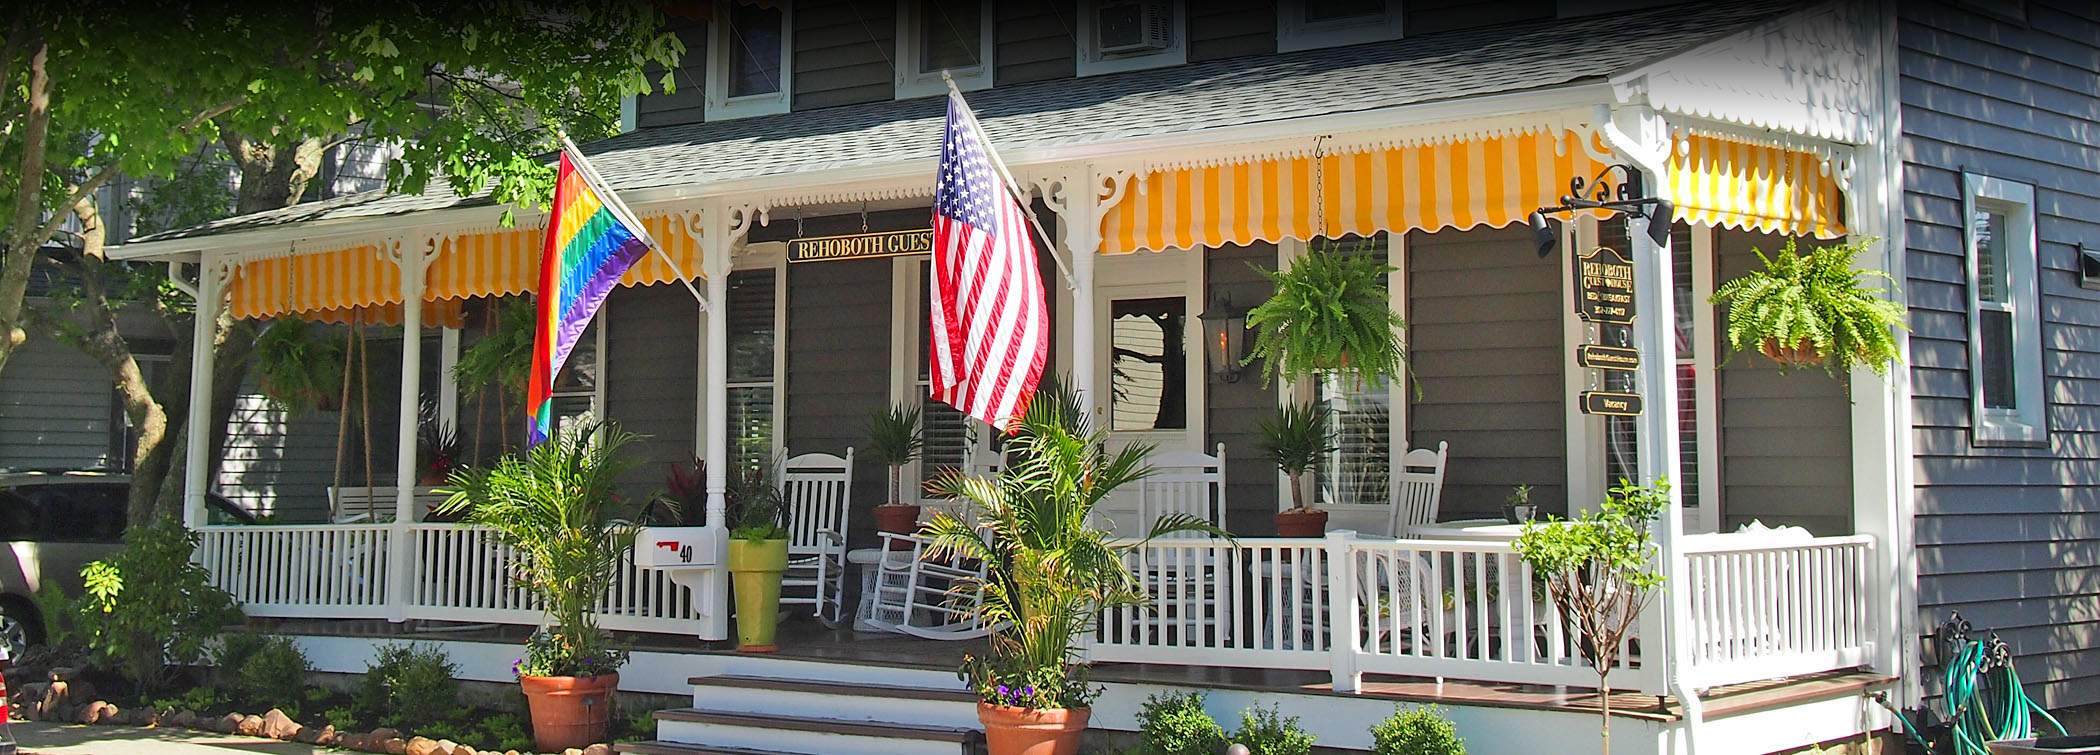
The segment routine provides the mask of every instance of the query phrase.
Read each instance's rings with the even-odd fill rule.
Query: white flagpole
[[[570,156],[580,175],[589,187],[602,198],[605,206],[623,223],[633,230],[648,248],[660,256],[695,299],[703,312],[708,311],[708,302],[691,282],[689,277],[678,264],[647,231],[646,229],[596,172],[594,167],[564,132],[557,130],[556,134]],[[728,254],[727,249],[718,251]]]
[[[980,124],[947,70],[943,69],[942,76],[952,98],[959,104],[972,129],[976,131],[990,161],[999,172],[1010,192],[1023,208],[1024,214],[1038,234],[1066,282],[1068,290],[1077,290],[1076,280],[1064,259],[1058,255],[1056,246],[1030,207],[1029,195],[1023,192],[997,153]]]

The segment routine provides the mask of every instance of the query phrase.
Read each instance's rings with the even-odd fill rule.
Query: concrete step
[[[786,711],[818,711],[829,719],[908,725],[927,725],[969,729],[978,727],[975,694],[958,689],[935,689],[735,675],[692,677],[694,709],[717,712],[776,714]]]
[[[983,733],[969,728],[860,721],[800,715],[720,712],[694,709],[675,709],[656,712],[658,742],[705,748],[736,748],[764,752],[794,753],[798,755],[971,755],[982,751]]]
[[[714,747],[658,741],[622,743],[614,745],[613,750],[617,753],[631,753],[635,755],[792,755],[773,750],[758,750],[728,747]]]
[[[696,676],[712,676],[729,675],[771,679],[790,679],[863,685],[943,690],[966,690],[952,668],[935,669],[885,667],[844,662],[783,658],[761,654],[720,653],[691,656],[694,661],[693,672]]]

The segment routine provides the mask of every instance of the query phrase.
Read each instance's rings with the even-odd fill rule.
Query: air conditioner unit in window
[[[1171,0],[1105,0],[1095,7],[1094,25],[1099,39],[1099,52],[1103,55],[1141,53],[1166,49],[1173,44],[1173,5]]]

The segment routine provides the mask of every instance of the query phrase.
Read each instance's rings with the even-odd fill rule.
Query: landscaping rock
[[[313,744],[325,747],[340,747],[343,739],[343,734],[339,732],[331,725],[325,725],[319,732],[313,736]]]
[[[610,745],[601,743],[591,745],[583,749],[582,755],[612,755],[612,751]]]
[[[259,727],[259,735],[273,739],[289,741],[298,735],[304,727],[291,719],[279,709],[272,708],[263,718]]]
[[[433,755],[460,755],[461,746],[454,742],[448,739],[441,739],[436,742],[436,749]]]
[[[166,720],[169,726],[184,728],[199,728],[200,724],[198,714],[188,709],[184,709],[176,712]]]
[[[336,746],[346,749],[361,751],[369,751],[369,734],[352,732],[339,735]]]
[[[265,718],[261,716],[249,716],[239,720],[236,732],[245,736],[261,736]]]
[[[50,682],[35,682],[21,685],[11,690],[14,698],[10,709],[19,711],[27,718],[35,719],[37,712],[36,708],[48,693]]]
[[[383,744],[386,740],[400,737],[400,732],[395,729],[382,727],[371,730],[370,737],[375,741]]]
[[[481,752],[470,746],[462,744],[456,745],[451,754],[452,755],[482,755]]]
[[[238,713],[229,713],[214,721],[209,728],[220,733],[225,733],[229,734],[237,732],[241,722],[245,717]]]
[[[397,737],[384,740],[384,751],[390,755],[406,755],[407,751],[407,743],[402,738]]]
[[[583,752],[581,748],[575,748],[568,748],[563,751],[562,755],[583,755]]]
[[[71,706],[71,683],[61,680],[51,682],[44,686],[43,692],[36,705],[36,718],[43,720],[60,720],[65,717],[62,711]]]
[[[406,755],[439,755],[438,742],[421,736],[416,736],[409,739],[406,744]],[[445,755],[449,755],[449,748],[447,748]]]
[[[74,719],[77,723],[86,724],[95,724],[105,722],[113,722],[119,711],[115,706],[105,701],[97,700],[90,703],[83,705],[75,712]]]

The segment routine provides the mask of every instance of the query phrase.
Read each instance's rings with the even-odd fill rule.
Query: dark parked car
[[[128,475],[87,472],[0,473],[0,643],[11,656],[42,640],[42,624],[32,597],[44,584],[61,584],[70,596],[82,591],[80,571],[86,564],[110,555],[121,546],[129,481]],[[254,515],[214,493],[209,496],[208,524],[254,524]]]

